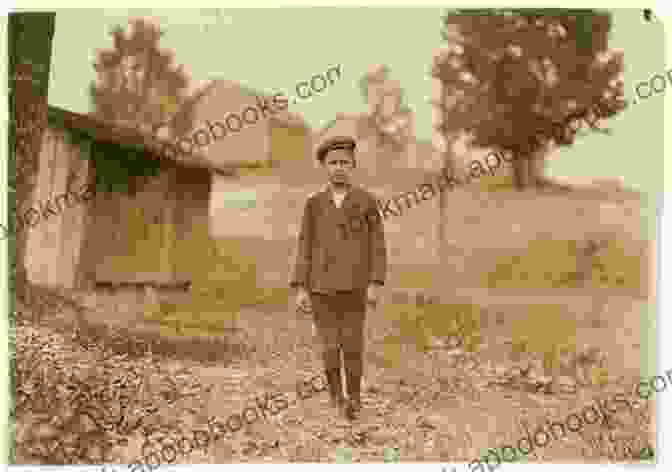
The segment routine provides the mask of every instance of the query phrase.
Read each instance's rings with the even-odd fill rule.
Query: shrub
[[[627,254],[624,244],[621,241],[612,239],[607,242],[606,247],[601,250],[594,258],[592,264],[591,281],[593,286],[604,288],[611,287],[636,290],[637,291],[641,290],[642,276],[640,256]]]
[[[494,270],[485,274],[485,285],[490,288],[514,288],[522,286],[532,288],[549,288],[572,287],[576,285],[578,262],[576,241],[540,240],[534,240],[529,243],[525,254],[512,256],[503,256],[496,261]]]
[[[579,272],[579,260],[583,255],[579,253],[577,241],[540,239],[531,241],[526,251],[521,255],[499,257],[493,270],[484,274],[483,283],[487,288],[579,288],[583,286],[582,276]],[[603,249],[594,256],[592,262],[592,272],[588,275],[588,281],[593,288],[615,288],[639,290],[641,283],[640,257],[626,254],[623,244],[617,240],[610,240]]]
[[[516,190],[514,179],[512,175],[501,174],[499,175],[483,175],[478,180],[479,186],[482,191],[489,192]]]
[[[576,334],[577,328],[576,321],[568,315],[560,305],[532,305],[527,308],[527,316],[514,320],[512,324],[512,347],[514,354],[525,354],[535,357],[541,357],[545,368],[548,372],[558,367],[560,357],[569,352],[576,352]]]
[[[456,337],[461,341],[461,345],[466,351],[475,352],[481,342],[480,327],[480,306],[469,304],[433,304],[422,306],[407,304],[393,304],[385,306],[385,314],[387,318],[396,321],[399,334],[395,335],[388,335],[384,340],[384,359],[397,366],[403,352],[403,345],[414,345],[416,352],[426,352],[431,348],[432,338],[437,337],[443,338]]]
[[[406,288],[424,288],[431,287],[435,282],[435,275],[431,271],[425,270],[411,271],[413,270],[404,270],[399,274],[399,278],[397,283],[399,287]]]

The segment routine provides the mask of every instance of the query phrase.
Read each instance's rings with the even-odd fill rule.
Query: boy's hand
[[[372,307],[373,308],[377,307],[379,297],[378,288],[376,284],[369,284],[368,288],[367,289],[367,302],[366,300],[367,305]]]
[[[299,288],[296,298],[296,306],[298,310],[304,313],[312,313],[312,307],[309,294],[304,288]]]

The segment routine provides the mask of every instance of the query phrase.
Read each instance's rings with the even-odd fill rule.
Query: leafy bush
[[[514,354],[537,356],[543,359],[544,367],[549,371],[558,368],[560,357],[567,353],[576,352],[576,334],[577,328],[576,321],[569,316],[560,305],[532,305],[527,308],[527,316],[513,321],[512,326],[512,347]]]
[[[275,171],[274,166],[268,163],[259,163],[258,165],[242,167],[237,170],[237,176],[265,176],[274,175]]]
[[[483,276],[483,284],[489,288],[578,288],[583,286],[579,269],[580,257],[586,257],[579,253],[577,241],[539,239],[530,242],[526,251],[521,255],[500,257],[495,263],[495,268]],[[625,288],[639,290],[641,283],[640,257],[626,254],[623,244],[616,240],[610,240],[603,249],[592,258],[592,271],[587,282],[594,288]]]
[[[399,334],[395,335],[388,335],[384,340],[384,357],[390,363],[397,365],[401,357],[404,345],[414,345],[416,352],[427,352],[431,347],[433,338],[455,338],[459,339],[464,350],[475,353],[481,341],[480,328],[480,307],[472,304],[434,304],[419,306],[408,304],[392,304],[386,306],[385,314],[387,318],[396,321]]]
[[[397,281],[397,286],[404,288],[424,288],[431,287],[435,282],[435,275],[431,272],[427,270],[416,271],[404,270],[399,273],[399,277]]]
[[[604,288],[612,287],[619,288],[625,288],[640,291],[642,280],[641,260],[640,256],[627,254],[622,242],[617,240],[609,240],[605,248],[596,255],[592,262],[591,281],[593,286]]]
[[[481,190],[487,192],[505,191],[510,190],[515,190],[515,182],[513,176],[509,175],[495,174],[497,175],[484,175],[477,179]]]
[[[57,113],[51,113],[49,117],[49,124],[53,127],[57,127],[64,131],[65,141],[78,148],[80,158],[90,160],[95,169],[96,190],[100,192],[110,192],[129,193],[129,182],[135,177],[154,177],[160,174],[161,166],[161,160],[148,158],[144,150],[135,146],[119,146],[118,144],[98,141],[93,141],[87,132],[74,129],[63,123],[63,117]]]
[[[496,261],[494,270],[485,275],[485,285],[490,288],[513,288],[522,286],[532,288],[549,288],[572,287],[576,285],[578,262],[576,241],[542,240],[532,240],[522,256],[503,256]]]

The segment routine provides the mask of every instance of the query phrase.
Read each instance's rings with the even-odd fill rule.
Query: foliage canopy
[[[565,146],[573,144],[578,129],[575,125],[583,119],[595,130],[599,120],[613,116],[626,107],[623,97],[623,52],[608,50],[608,37],[611,26],[611,13],[593,10],[541,9],[475,9],[471,10],[448,10],[443,19],[442,37],[448,43],[443,51],[435,57],[432,75],[443,83],[448,96],[455,100],[451,106],[444,106],[446,133],[465,131],[476,146],[511,152],[524,159],[546,149],[547,145]]]

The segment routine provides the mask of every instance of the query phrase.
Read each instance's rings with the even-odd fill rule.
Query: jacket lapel
[[[331,189],[327,187],[321,191],[319,195],[320,207],[322,208],[322,212],[329,215],[330,219],[335,220],[337,224],[347,224],[347,217],[351,215],[359,215],[363,210],[363,205],[360,196],[359,188],[353,185],[345,197],[342,203],[341,208],[337,208],[333,200]]]
[[[361,195],[359,187],[353,185],[350,190],[346,196],[342,206],[343,211],[347,215],[358,215],[362,210],[362,204],[360,196]]]
[[[329,212],[330,208],[334,207],[333,200],[332,202],[331,192],[329,188],[327,187],[320,192],[319,196],[320,206],[325,212]]]

